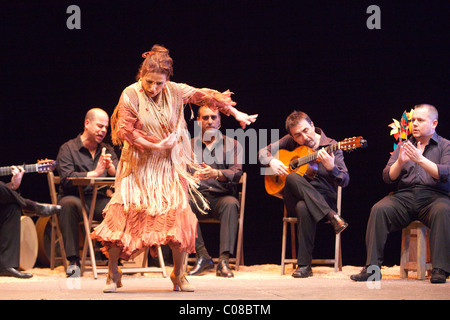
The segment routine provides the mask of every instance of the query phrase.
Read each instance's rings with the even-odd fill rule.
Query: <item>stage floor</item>
[[[143,275],[138,274],[124,275],[122,281],[124,286],[115,293],[103,294],[102,289],[105,283],[106,275],[101,273],[97,279],[93,279],[92,272],[88,271],[80,278],[76,279],[66,278],[62,266],[52,270],[44,268],[36,268],[29,270],[34,276],[30,279],[20,279],[5,277],[0,277],[0,300],[193,300],[197,301],[226,300],[378,300],[448,300],[450,296],[450,280],[445,284],[433,284],[428,280],[415,280],[416,274],[411,271],[408,279],[400,279],[398,266],[382,269],[383,278],[378,287],[372,281],[372,286],[365,282],[355,282],[349,279],[350,275],[359,272],[362,267],[344,266],[343,271],[335,273],[332,267],[313,267],[314,276],[306,279],[295,279],[291,277],[292,269],[291,264],[287,267],[285,276],[280,274],[280,265],[256,265],[254,266],[241,266],[240,270],[235,272],[235,277],[229,279],[216,277],[214,270],[200,276],[187,276],[188,280],[196,287],[196,291],[192,293],[186,292],[173,292],[169,277],[163,278],[161,274],[147,273]],[[167,275],[171,273],[171,268],[167,266]]]

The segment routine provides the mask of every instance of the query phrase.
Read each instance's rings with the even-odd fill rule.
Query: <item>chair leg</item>
[[[243,257],[243,246],[242,242],[237,241],[239,242],[237,249],[236,255],[235,270],[238,271],[239,271],[239,266],[242,264],[244,264]]]
[[[50,239],[51,237],[50,256],[50,268],[52,271],[55,267],[56,254],[55,256],[56,247],[55,249],[56,243],[56,239],[55,230],[54,221],[53,217],[50,217],[51,235]]]
[[[335,238],[335,251],[334,266],[334,270],[335,272],[342,271],[342,262],[341,243],[341,239],[340,234],[337,234]]]
[[[284,275],[285,273],[285,262],[286,246],[287,228],[287,222],[285,221],[283,221],[283,229],[282,240],[282,244],[281,263],[281,275]]]
[[[424,280],[426,277],[426,252],[427,248],[426,239],[426,227],[416,228],[417,232],[417,278],[420,280]]]
[[[50,266],[51,270],[53,270],[55,266],[56,254],[55,246],[57,241],[59,245],[61,256],[62,262],[65,270],[67,270],[67,259],[64,244],[63,237],[60,229],[58,217],[55,215],[50,218],[51,228],[51,241]]]
[[[291,253],[292,259],[296,259],[296,245],[295,228],[295,223],[290,222],[291,236]],[[295,266],[297,265],[293,264],[293,268],[297,267]]]
[[[162,273],[164,278],[167,277],[166,271],[165,268],[165,264],[163,255],[161,247],[159,245],[158,250],[158,255],[160,267],[162,269]],[[147,248],[144,260],[147,260],[148,252],[149,249]],[[187,253],[185,259],[186,262],[187,260]]]
[[[239,223],[239,226],[238,237],[236,255],[235,270],[238,271],[239,271],[239,266],[242,264],[244,264],[243,257],[243,221]]]
[[[400,275],[403,279],[408,277],[408,271],[406,267],[406,266],[409,261],[409,256],[410,236],[410,231],[406,228],[405,227],[402,231],[401,255],[400,268]]]

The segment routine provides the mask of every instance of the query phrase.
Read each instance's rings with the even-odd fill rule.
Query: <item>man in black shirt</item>
[[[78,225],[82,218],[81,199],[80,201],[78,188],[72,185],[68,177],[100,177],[115,176],[116,168],[118,162],[118,158],[112,146],[102,141],[106,136],[109,123],[109,118],[107,113],[103,109],[94,108],[87,112],[84,123],[84,131],[75,138],[68,141],[61,146],[57,158],[57,170],[61,179],[58,203],[63,207],[59,218],[65,246],[67,257],[70,263],[66,272],[68,276],[74,274],[76,267],[80,267],[79,244]],[[102,211],[110,199],[107,195],[107,190],[99,189],[97,196],[96,205],[93,219],[102,220]],[[84,189],[86,204],[89,208],[92,200],[92,187],[88,186]]]
[[[430,281],[434,283],[445,283],[450,271],[450,200],[449,196],[450,186],[450,141],[436,134],[435,130],[438,123],[438,112],[434,106],[424,104],[415,106],[412,117],[412,136],[396,148],[383,171],[383,180],[388,184],[398,183],[398,190],[394,193],[383,198],[372,207],[366,231],[366,244],[367,254],[366,265],[359,274],[352,275],[351,279],[355,281],[366,281],[370,278],[378,280],[382,278],[380,273],[371,277],[381,267],[383,260],[383,250],[389,233],[407,227],[413,220],[419,220],[430,228],[430,250],[433,269]]]
[[[336,234],[342,232],[348,225],[336,212],[337,186],[346,187],[350,181],[342,150],[335,151],[330,154],[326,152],[324,148],[337,142],[335,140],[328,138],[320,128],[316,127],[308,115],[300,111],[294,111],[286,118],[286,129],[288,133],[278,141],[260,150],[259,157],[261,164],[269,166],[277,176],[286,176],[286,180],[282,195],[288,214],[295,216],[299,219],[298,228],[298,267],[291,276],[295,278],[305,278],[313,275],[311,267],[312,255],[317,225],[321,221],[330,221]],[[274,152],[275,147],[289,151],[293,151],[302,145],[318,151],[318,160],[317,173],[313,179],[301,175],[296,172],[289,173],[288,168],[283,162],[276,158]]]
[[[212,217],[220,219],[220,253],[219,262],[216,269],[216,276],[229,277],[234,276],[227,262],[234,251],[238,226],[239,202],[237,198],[237,185],[242,174],[242,168],[243,158],[242,147],[238,141],[221,134],[220,130],[220,116],[218,110],[212,110],[207,107],[200,107],[197,119],[202,125],[202,136],[191,138],[192,148],[196,155],[197,160],[202,163],[203,169],[196,171],[195,175],[202,181],[198,189],[209,202],[211,210],[205,215],[200,213],[196,205],[191,200],[191,207],[199,219]],[[213,268],[213,261],[207,250],[198,224],[197,230],[198,236],[196,240],[196,251],[198,256],[196,264],[190,272],[190,275],[199,275],[205,270]]]

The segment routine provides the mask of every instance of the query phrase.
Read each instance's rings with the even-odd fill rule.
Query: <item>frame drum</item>
[[[35,264],[37,258],[38,250],[38,239],[35,225],[33,221],[30,217],[26,216],[21,216],[21,224],[20,247],[20,261],[19,266],[21,270],[27,270],[32,268]]]

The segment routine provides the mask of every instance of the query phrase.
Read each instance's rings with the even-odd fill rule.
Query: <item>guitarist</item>
[[[26,209],[28,211],[32,211],[41,216],[49,216],[60,212],[61,208],[59,205],[44,204],[23,198],[17,191],[21,183],[23,175],[25,172],[22,167],[12,166],[12,177],[9,183],[0,182],[0,276],[6,276],[20,278],[31,278],[32,274],[21,272],[17,270],[20,260],[20,233],[22,209]]]
[[[294,111],[286,118],[286,129],[288,133],[277,142],[267,146],[259,151],[259,161],[263,164],[268,164],[276,175],[286,176],[286,182],[282,194],[287,209],[288,215],[297,217],[301,223],[298,223],[298,267],[291,276],[298,278],[303,278],[312,276],[311,262],[317,223],[321,221],[330,221],[336,234],[342,232],[348,225],[336,212],[337,186],[346,187],[349,182],[349,175],[345,164],[342,150],[338,150],[329,155],[323,148],[337,142],[327,137],[320,128],[316,128],[308,115],[300,111]],[[302,145],[318,151],[318,171],[313,179],[309,179],[295,172],[289,173],[288,168],[283,162],[273,156],[272,152],[278,144],[278,149],[293,151]]]

